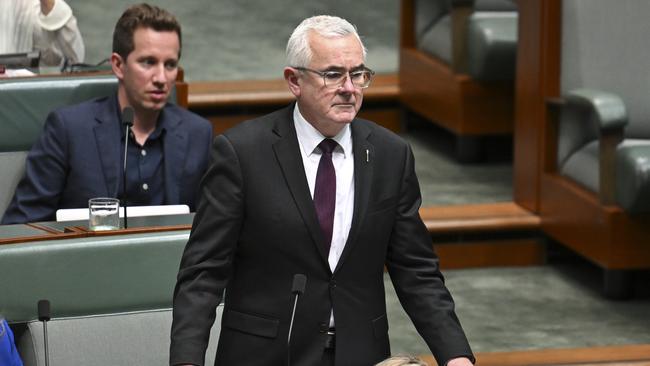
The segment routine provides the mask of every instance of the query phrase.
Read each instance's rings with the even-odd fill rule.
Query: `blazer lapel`
[[[167,204],[174,204],[180,202],[180,185],[184,170],[184,163],[188,145],[188,138],[187,131],[183,129],[180,117],[175,114],[171,113],[167,110],[163,109],[158,123],[162,123],[166,130],[163,144],[164,154],[165,197]]]
[[[285,109],[286,113],[283,113],[281,118],[277,120],[273,131],[279,138],[277,142],[273,144],[273,148],[281,169],[293,198],[313,240],[315,246],[325,265],[329,271],[328,256],[313,202],[309,189],[295,129],[293,125],[293,118],[292,113],[293,109],[293,105]]]
[[[345,261],[355,243],[368,206],[370,192],[372,188],[373,176],[373,172],[374,146],[367,140],[371,133],[370,129],[363,125],[353,121],[351,127],[354,157],[354,208],[351,226],[345,246],[334,272],[335,273],[339,270]]]
[[[97,123],[94,129],[95,138],[105,182],[107,195],[113,197],[117,197],[119,191],[121,174],[120,142],[121,140],[120,129],[120,125],[116,120],[117,115],[118,117],[116,94],[98,106],[95,118]]]

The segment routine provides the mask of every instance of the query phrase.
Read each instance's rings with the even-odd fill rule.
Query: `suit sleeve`
[[[386,264],[397,294],[404,308],[435,357],[439,365],[445,365],[451,358],[465,356],[474,361],[471,349],[454,310],[454,302],[444,283],[444,279],[439,269],[438,259],[433,250],[431,238],[419,215],[421,200],[419,185],[414,168],[414,161],[411,149],[407,148],[395,223],[391,236]]]
[[[65,186],[68,167],[68,138],[64,120],[55,112],[49,114],[45,123],[43,132],[28,154],[25,165],[25,173],[17,187],[13,198],[2,220],[2,224],[22,223],[53,220],[58,206],[61,194]]]
[[[170,365],[185,364],[203,365],[211,327],[214,321],[216,307],[222,300],[230,275],[233,255],[236,247],[243,215],[243,183],[237,155],[230,142],[223,135],[216,138],[212,148],[211,165],[201,183],[201,194],[191,234],[182,257],[174,294],[173,307],[173,321],[171,333]]]

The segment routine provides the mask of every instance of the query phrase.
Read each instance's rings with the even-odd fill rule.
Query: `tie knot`
[[[331,154],[338,144],[335,140],[331,139],[324,139],[318,146],[322,152],[322,153],[327,154]]]

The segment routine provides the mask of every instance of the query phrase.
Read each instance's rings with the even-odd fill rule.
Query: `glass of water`
[[[93,198],[89,200],[89,229],[95,231],[116,230],[120,228],[119,217],[119,200],[115,198],[105,198],[101,197],[99,198]]]

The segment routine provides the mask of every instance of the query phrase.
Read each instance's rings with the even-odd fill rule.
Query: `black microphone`
[[[49,353],[48,346],[47,325],[47,321],[49,321],[51,317],[50,312],[50,304],[49,300],[39,300],[37,304],[38,317],[39,321],[43,321],[44,341],[45,362],[45,366],[49,366]]]
[[[291,291],[292,295],[295,295],[293,308],[290,321],[290,326],[288,334],[287,345],[287,365],[290,366],[290,356],[291,354],[290,349],[292,329],[296,311],[297,303],[299,296],[304,294],[307,279],[304,274],[295,274],[293,278],[292,288]]]
[[[127,156],[129,136],[130,129],[133,125],[134,117],[134,111],[132,107],[127,106],[123,109],[122,114],[122,122],[125,127],[125,139],[123,169],[123,183],[124,189],[122,199],[123,199],[124,217],[124,229],[128,228],[127,207],[127,178],[126,180],[127,172]]]

